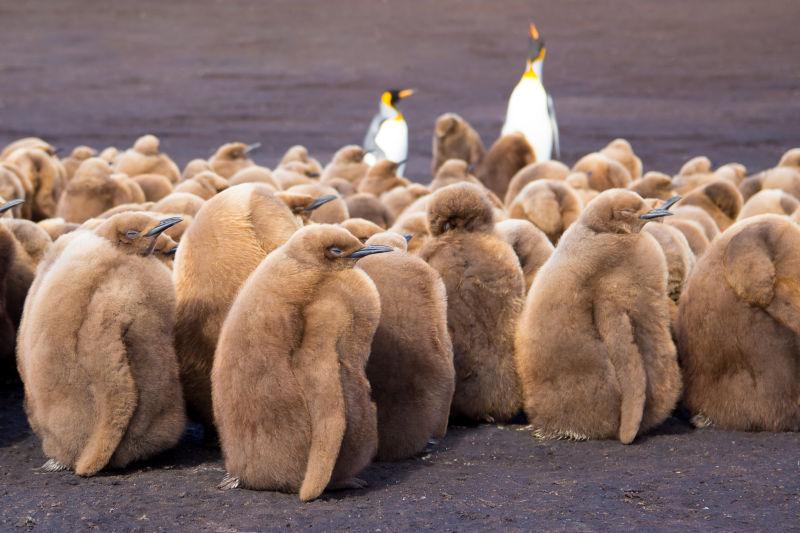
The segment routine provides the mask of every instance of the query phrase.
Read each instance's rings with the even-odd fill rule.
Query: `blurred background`
[[[479,131],[487,147],[499,136],[509,95],[526,65],[529,20],[537,23],[548,45],[543,80],[554,98],[561,130],[562,159],[568,164],[619,136],[629,138],[646,169],[673,173],[691,156],[705,154],[716,164],[739,160],[752,172],[774,165],[785,150],[800,143],[800,4],[797,0],[653,1],[646,0],[496,1],[444,0],[374,1],[222,0],[117,2],[86,0],[0,1],[0,144],[34,134],[68,150],[77,145],[129,147],[139,135],[153,132],[181,166],[192,157],[207,157],[224,141],[262,142],[253,159],[272,168],[287,147],[300,142],[324,162],[343,144],[360,143],[384,89],[414,87],[416,94],[399,105],[409,124],[411,145],[407,176],[420,181],[429,181],[432,126],[439,113],[459,112]]]

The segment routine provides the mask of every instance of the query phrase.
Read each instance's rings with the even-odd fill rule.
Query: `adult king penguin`
[[[546,53],[545,43],[535,25],[531,22],[529,30],[531,45],[525,71],[510,96],[506,116],[501,135],[518,131],[524,134],[534,151],[537,162],[548,161],[554,156],[557,160],[560,156],[559,136],[553,100],[544,88],[542,80],[542,68]]]
[[[379,111],[373,118],[366,135],[363,146],[365,151],[364,161],[371,166],[379,160],[386,159],[398,163],[397,175],[403,175],[408,153],[408,127],[403,115],[396,107],[399,101],[410,96],[415,92],[411,89],[400,90],[392,89],[384,92],[381,97]]]

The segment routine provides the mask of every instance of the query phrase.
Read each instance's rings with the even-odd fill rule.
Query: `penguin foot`
[[[533,433],[534,438],[541,441],[550,440],[564,440],[583,441],[590,440],[588,436],[568,430],[551,432],[541,428],[533,429]]]
[[[226,473],[223,479],[217,486],[218,489],[223,491],[238,488],[240,485],[240,480],[238,477],[232,476],[228,473]]]
[[[45,472],[56,472],[68,470],[67,466],[60,463],[53,459],[50,459],[44,463],[38,470]]]
[[[495,418],[489,415],[484,415],[482,418],[483,421],[487,423],[491,424],[495,423]]]
[[[423,454],[429,454],[433,452],[436,448],[438,445],[440,441],[437,439],[431,438],[423,450]]]
[[[713,426],[713,422],[710,418],[700,413],[691,418],[690,422],[695,428],[700,429],[711,427]]]
[[[367,482],[359,478],[354,478],[349,479],[337,482],[329,486],[327,490],[343,490],[362,489],[368,486]]]

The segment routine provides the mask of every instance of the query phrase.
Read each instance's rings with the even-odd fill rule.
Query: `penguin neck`
[[[543,60],[532,61],[528,60],[525,70],[522,77],[523,80],[534,80],[542,83]]]
[[[402,116],[400,112],[392,105],[381,102],[380,105],[380,115],[386,119],[390,119],[395,118],[398,116]]]

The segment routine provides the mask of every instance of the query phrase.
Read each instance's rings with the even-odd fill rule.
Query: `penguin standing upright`
[[[531,46],[525,71],[509,98],[506,119],[502,129],[501,135],[518,131],[523,133],[533,149],[538,162],[560,157],[559,136],[553,100],[544,87],[542,81],[542,68],[546,53],[545,43],[535,25],[531,22],[530,27]]]
[[[397,174],[402,177],[408,154],[408,127],[403,114],[395,107],[399,101],[410,96],[415,92],[411,89],[400,90],[392,89],[384,92],[381,97],[379,111],[374,117],[365,136],[364,145],[365,154],[364,161],[371,166],[379,160],[386,159],[398,163]]]

